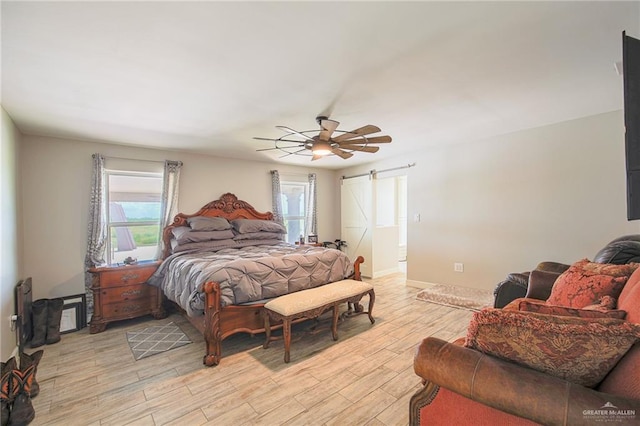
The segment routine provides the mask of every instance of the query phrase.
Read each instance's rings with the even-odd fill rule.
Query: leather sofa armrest
[[[560,275],[561,273],[536,269],[531,272],[525,297],[534,299],[545,300],[549,298],[553,286],[556,280]]]
[[[539,263],[536,268],[536,270],[546,271],[549,272],[553,272],[559,274],[566,271],[570,266],[566,264],[557,262],[549,261],[545,261]]]
[[[527,291],[528,272],[527,274],[522,273],[518,274],[509,274],[506,280],[499,283],[494,290],[494,308],[502,308],[514,300],[525,296]]]
[[[622,409],[640,410],[640,401],[629,399],[595,391],[531,369],[487,355],[475,350],[450,343],[430,336],[422,342],[417,351],[414,361],[414,371],[426,382],[431,382],[478,402],[496,409],[543,424],[551,425],[585,424],[585,410],[598,410],[608,402]]]

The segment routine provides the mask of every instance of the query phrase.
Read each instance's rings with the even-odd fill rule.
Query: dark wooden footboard
[[[221,307],[221,295],[219,282],[208,282],[204,284],[205,300],[205,307],[204,322],[202,331],[205,339],[206,351],[202,362],[207,366],[219,365],[221,357],[221,341],[228,337],[239,332],[254,334],[265,332],[263,308],[265,304],[235,305]],[[360,265],[364,262],[364,258],[360,256],[354,261],[354,274],[350,278],[361,281]],[[274,324],[271,328],[279,328],[281,324]]]

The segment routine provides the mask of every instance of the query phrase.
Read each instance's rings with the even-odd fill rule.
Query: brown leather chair
[[[448,425],[452,424],[495,425],[571,425],[600,424],[592,411],[613,405],[621,412],[619,424],[640,424],[640,343],[636,343],[613,368],[599,385],[592,389],[504,360],[462,346],[462,340],[451,343],[430,336],[418,347],[414,362],[414,370],[423,380],[424,387],[410,399],[410,424]],[[618,308],[627,312],[626,320],[640,325],[640,267],[628,280],[618,299]],[[540,294],[546,293],[543,281],[538,281]],[[610,421],[615,418],[605,417]]]

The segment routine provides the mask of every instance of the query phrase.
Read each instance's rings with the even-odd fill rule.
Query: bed
[[[274,297],[348,278],[360,280],[360,264],[365,260],[360,256],[352,263],[344,253],[338,250],[310,245],[292,245],[282,241],[283,226],[274,221],[272,212],[257,212],[250,204],[237,198],[234,194],[228,193],[207,204],[194,214],[177,214],[172,224],[163,230],[164,251],[162,264],[147,283],[160,288],[168,300],[178,305],[188,319],[204,336],[206,348],[203,363],[209,367],[220,363],[222,341],[231,335],[242,332],[253,334],[265,332],[263,305]],[[210,243],[200,240],[208,233],[217,238]],[[282,324],[274,324],[271,329],[279,328]],[[356,305],[355,310],[362,310],[361,306]]]

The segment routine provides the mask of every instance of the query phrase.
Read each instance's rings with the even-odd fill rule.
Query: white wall
[[[350,175],[374,169],[381,170],[415,162],[416,166],[408,169],[408,284],[441,283],[474,288],[491,289],[510,272],[532,269],[539,261],[548,260],[570,263],[585,257],[592,258],[601,247],[611,240],[622,235],[640,232],[640,221],[630,222],[626,221],[626,207],[623,118],[621,111],[608,113],[520,132],[438,148],[430,148],[384,161],[339,171],[339,175]],[[463,262],[464,273],[453,272],[453,262]],[[422,216],[419,223],[412,221],[416,212]]]
[[[20,138],[20,134],[5,110],[1,108],[0,161],[0,357],[4,362],[9,358],[17,345],[15,332],[11,331],[8,318],[15,313],[14,290],[16,284],[21,279],[20,266],[18,230],[19,224],[18,219],[20,210],[17,186],[18,164],[18,150]]]
[[[225,192],[230,192],[250,203],[259,211],[271,211],[271,177],[269,171],[276,168],[282,172],[297,173],[316,172],[318,185],[318,225],[320,241],[337,239],[339,235],[339,197],[335,190],[337,175],[332,171],[245,161],[176,152],[138,148],[88,142],[29,136],[23,136],[21,158],[24,223],[24,270],[33,280],[35,298],[66,296],[83,292],[84,259],[86,247],[87,222],[91,171],[91,154],[97,152],[107,156],[152,160],[170,159],[183,161],[178,210],[187,213],[194,213],[206,203],[216,199]]]

